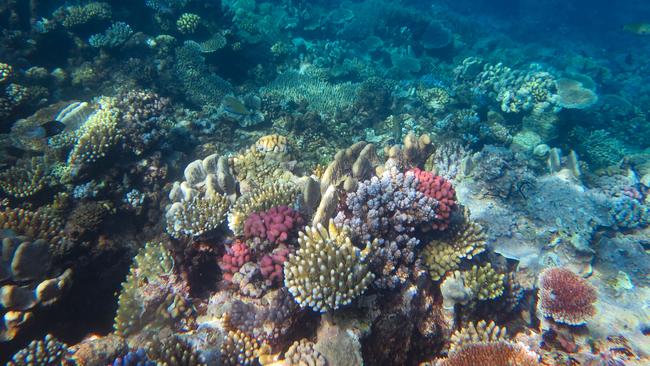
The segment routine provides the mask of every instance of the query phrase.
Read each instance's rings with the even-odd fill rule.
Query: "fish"
[[[36,139],[47,138],[54,136],[60,133],[65,129],[66,125],[59,121],[55,120],[51,120],[40,125],[32,128],[25,133],[28,138]]]
[[[242,116],[250,115],[251,113],[243,102],[236,98],[231,96],[225,96],[222,102],[223,108],[228,112],[238,115],[244,115]]]
[[[623,30],[636,34],[641,35],[650,35],[650,23],[631,23],[623,26]]]

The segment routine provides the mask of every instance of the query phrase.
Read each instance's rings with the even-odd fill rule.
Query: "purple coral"
[[[348,226],[353,234],[359,236],[364,240],[392,238],[400,234],[413,232],[417,226],[423,223],[433,223],[437,217],[438,200],[426,195],[418,190],[418,181],[413,173],[403,173],[393,170],[385,173],[380,177],[374,177],[369,180],[359,183],[357,190],[348,195],[346,201],[347,210],[339,212],[335,219],[338,224]]]
[[[437,223],[439,203],[436,199],[425,194],[418,189],[419,182],[413,172],[401,173],[393,169],[378,177],[359,183],[357,190],[348,195],[345,203],[347,208],[338,213],[335,220],[338,224],[347,226],[354,237],[366,241],[377,240],[378,250],[372,261],[373,272],[377,274],[374,285],[381,288],[393,288],[405,281],[410,272],[409,268],[415,259],[415,249],[420,241],[410,235],[419,225]]]

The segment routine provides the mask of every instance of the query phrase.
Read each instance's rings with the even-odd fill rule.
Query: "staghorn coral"
[[[275,183],[254,189],[250,192],[239,197],[232,207],[228,216],[228,223],[231,230],[237,235],[242,235],[245,221],[252,213],[264,211],[277,206],[285,205],[292,206],[298,195],[298,187],[291,183]]]
[[[0,228],[10,230],[14,232],[18,235],[23,235],[35,239],[42,239],[49,243],[51,247],[55,248],[61,245],[64,240],[60,220],[48,213],[39,211],[31,211],[20,209],[14,209],[6,208],[0,211]]]
[[[284,269],[285,285],[298,303],[303,307],[308,306],[317,311],[326,312],[337,309],[349,303],[364,292],[375,276],[369,271],[366,259],[375,244],[367,242],[364,249],[360,250],[353,245],[350,239],[348,230],[336,224],[331,220],[327,229],[321,225],[314,227],[306,227],[304,232],[300,232],[299,237],[300,248],[295,253],[290,255]]]
[[[260,345],[255,339],[238,330],[230,330],[227,335],[221,347],[222,364],[225,366],[244,366],[255,365],[259,355]]]
[[[343,109],[354,104],[355,100],[357,85],[349,82],[335,84],[327,81],[310,67],[307,71],[302,73],[296,70],[288,70],[281,74],[265,89],[266,93],[280,95],[285,99],[298,103],[302,101],[307,101],[309,109],[325,113],[332,114],[338,110]]]
[[[59,341],[48,333],[43,340],[34,340],[26,347],[15,354],[7,364],[7,366],[56,366],[65,364],[68,349],[67,345]]]
[[[519,344],[506,341],[496,341],[498,342],[479,343],[467,345],[450,354],[446,359],[433,363],[434,366],[473,366],[477,365],[492,366],[536,366],[541,364],[538,362],[539,356],[528,350],[523,346]]]
[[[195,197],[189,201],[175,202],[168,210],[166,214],[167,230],[171,235],[177,238],[184,236],[200,236],[216,229],[224,222],[228,213],[230,206],[230,202],[225,195],[215,194],[210,197],[203,198],[199,197]]]
[[[189,292],[187,286],[174,271],[174,262],[172,256],[162,243],[148,243],[138,253],[135,258],[129,274],[123,284],[118,300],[118,309],[115,318],[114,327],[118,335],[126,336],[134,333],[144,328],[155,328],[167,324],[185,324],[192,311],[191,305],[186,297]]]
[[[548,268],[539,275],[538,309],[543,316],[550,318],[557,322],[575,326],[585,324],[595,313],[595,309],[593,305],[597,298],[596,289],[591,285],[570,270],[563,268]]]

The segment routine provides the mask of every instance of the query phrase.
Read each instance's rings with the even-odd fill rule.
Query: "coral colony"
[[[178,366],[223,365],[297,366],[412,365],[421,366],[650,365],[650,329],[650,197],[650,89],[645,24],[616,25],[610,41],[586,39],[543,34],[528,16],[513,20],[482,2],[222,0],[46,1],[0,1],[0,265],[0,362],[12,366]],[[519,13],[546,14],[548,4],[521,0]],[[541,28],[580,32],[580,26],[550,24]],[[624,54],[603,41],[623,44]],[[554,13],[574,11],[561,5]]]

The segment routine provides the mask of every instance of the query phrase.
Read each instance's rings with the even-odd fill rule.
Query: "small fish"
[[[54,136],[60,133],[65,129],[66,125],[59,121],[55,120],[52,120],[35,127],[26,132],[27,137],[34,139],[46,138]]]
[[[623,30],[636,34],[641,35],[650,35],[650,23],[631,23],[623,26]]]
[[[222,102],[224,109],[228,112],[238,115],[247,115],[251,114],[251,113],[243,102],[236,98],[231,96],[225,96]]]

